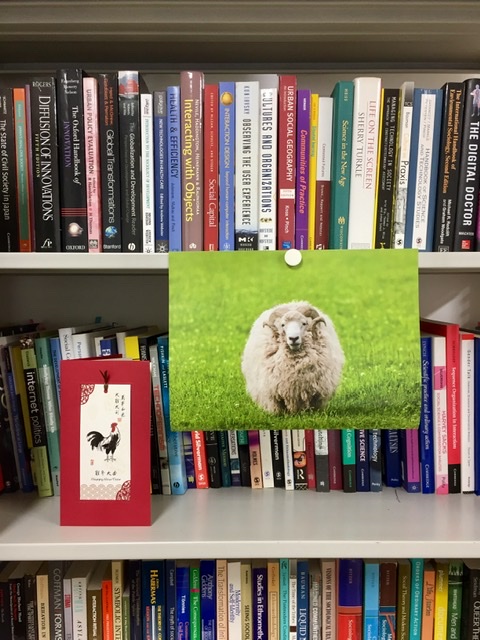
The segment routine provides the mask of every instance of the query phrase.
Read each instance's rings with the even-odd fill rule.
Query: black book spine
[[[24,584],[23,577],[14,577],[9,580],[10,615],[12,635],[10,637],[14,640],[23,640],[25,637],[26,624],[25,623],[24,600]]]
[[[48,564],[48,586],[50,629],[52,640],[63,640],[65,632],[65,625],[63,605],[63,578],[67,568],[67,563],[62,560],[51,560]]]
[[[121,184],[121,217],[122,251],[130,253],[135,252],[142,252],[141,189],[141,173],[140,155],[141,151],[140,138],[140,112],[139,81],[138,72],[132,71],[119,71],[118,77],[119,131]]]
[[[439,168],[435,217],[434,238],[433,251],[453,251],[454,245],[454,233],[457,210],[457,199],[459,179],[459,169],[461,153],[461,132],[464,108],[464,86],[462,82],[451,82],[444,85],[444,96],[440,145]]]
[[[274,479],[274,486],[278,488],[285,488],[284,465],[283,448],[281,430],[271,430],[271,440],[272,460]]]
[[[152,494],[157,495],[162,494],[161,466],[159,447],[157,432],[155,405],[155,400],[152,393],[151,403],[150,432],[150,453],[151,475],[151,486]],[[141,361],[145,361],[149,360],[149,339],[144,337],[139,339],[139,352]]]
[[[57,102],[59,154],[60,196],[62,235],[62,250],[68,252],[88,252],[88,226],[86,202],[86,182],[83,101],[83,75],[81,69],[61,69],[57,73]]]
[[[40,252],[61,252],[61,226],[58,145],[56,99],[56,83],[54,77],[39,77],[30,80],[31,135],[33,168],[33,190],[35,233],[35,251]]]
[[[378,188],[378,193],[376,219],[375,248],[392,248],[393,236],[393,217],[396,157],[400,92],[400,89],[385,89],[383,95],[383,106],[381,128],[381,133]]]
[[[38,636],[36,608],[36,577],[32,574],[26,574],[24,577],[25,601],[24,614],[25,612],[25,640],[36,640]]]
[[[15,462],[15,457],[11,432],[10,423],[7,407],[6,390],[1,370],[0,371],[0,463],[2,470],[5,487],[5,491],[10,492],[16,491],[19,487],[19,480]]]
[[[118,113],[118,73],[103,73],[98,76],[99,104],[99,128],[101,175],[102,215],[103,252],[122,252],[121,226],[121,193],[120,170],[119,130]]]
[[[457,207],[457,215],[455,223],[454,244],[454,251],[474,251],[476,247],[476,224],[478,212],[478,198],[480,178],[480,78],[471,78],[465,81],[465,100],[462,133],[462,151],[460,155],[459,181]]]
[[[221,468],[222,482],[222,486],[227,487],[232,486],[230,464],[230,459],[228,445],[228,435],[226,431],[218,431],[218,437],[219,451]]]
[[[17,208],[16,187],[15,142],[12,90],[8,86],[0,85],[0,178],[1,182],[0,230],[0,252],[19,252],[18,207]]]
[[[480,637],[480,619],[478,612],[480,605],[480,570],[478,566],[470,566],[467,561],[464,566],[464,575],[462,599],[461,632],[461,640],[470,640]]]
[[[237,431],[238,448],[239,456],[240,470],[241,486],[252,487],[251,479],[250,464],[250,455],[248,439],[248,433],[245,431]]]
[[[210,486],[212,488],[218,488],[222,487],[222,480],[220,456],[217,433],[214,431],[205,431],[205,439],[207,463]]]
[[[317,492],[330,492],[329,469],[328,446],[328,431],[319,429],[314,432],[315,454],[316,489]]]

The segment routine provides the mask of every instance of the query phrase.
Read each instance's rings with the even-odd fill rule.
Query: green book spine
[[[192,564],[190,567],[190,635],[189,640],[201,640],[201,622],[200,599],[200,569],[198,564]]]
[[[329,245],[329,249],[346,249],[348,237],[349,203],[352,142],[353,102],[354,86],[352,81],[338,81],[332,93],[333,103],[332,157],[331,174],[331,199]]]
[[[341,429],[342,455],[343,479],[343,486],[344,492],[356,492],[356,456],[355,433],[355,429]]]

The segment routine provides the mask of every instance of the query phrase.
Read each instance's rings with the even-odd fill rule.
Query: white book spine
[[[228,636],[229,640],[242,640],[242,628],[241,605],[241,563],[238,561],[229,561],[227,570],[228,574]]]
[[[294,483],[293,460],[292,438],[292,434],[291,430],[282,430],[282,437],[283,450],[284,464],[285,486],[285,490],[294,490]]]
[[[415,190],[411,247],[421,250],[427,250],[427,234],[431,180],[432,176],[432,154],[435,141],[433,137],[436,133],[435,120],[436,100],[440,98],[435,94],[426,94],[421,95],[420,123],[419,130],[418,149],[416,162],[417,166]]]
[[[263,488],[273,488],[274,484],[273,463],[272,459],[271,442],[270,430],[259,430],[260,451],[261,459],[263,482]]]
[[[447,376],[446,363],[446,341],[444,337],[440,336],[432,336],[432,343],[433,378],[434,382],[433,387],[434,442],[435,460],[435,487],[436,493],[443,494],[448,494],[448,443],[447,420],[447,393],[446,380]]]
[[[408,81],[403,83],[400,89],[400,103],[398,144],[396,174],[396,179],[394,203],[394,228],[393,247],[399,249],[404,248],[405,238],[405,228],[408,184],[410,156],[411,138],[413,111],[414,82]]]
[[[352,161],[349,206],[348,249],[370,249],[374,247],[376,179],[379,129],[379,116],[381,104],[381,78],[374,78],[361,77],[354,79],[354,98],[352,136]]]
[[[155,249],[154,242],[154,188],[153,145],[153,96],[150,94],[141,94],[141,132],[142,198],[143,243],[143,253],[154,253]]]
[[[261,88],[260,93],[260,161],[259,182],[260,204],[259,202],[258,250],[276,250],[277,220],[277,142],[278,112],[278,88]]]
[[[73,640],[85,640],[87,637],[87,606],[86,602],[87,596],[87,580],[83,577],[72,577],[71,581],[72,595],[72,614],[73,636]]]
[[[333,107],[333,97],[319,97],[318,122],[317,147],[316,179],[322,181],[331,181],[331,161],[332,139]]]
[[[474,344],[475,338],[470,334],[461,334],[461,349],[460,390],[461,395],[460,406],[461,444],[461,490],[465,493],[469,493],[474,492],[475,486],[474,455],[475,438],[474,427]]]
[[[246,250],[258,249],[259,200],[258,195],[259,183],[258,178],[259,156],[259,81],[236,82],[235,143],[235,249]]]

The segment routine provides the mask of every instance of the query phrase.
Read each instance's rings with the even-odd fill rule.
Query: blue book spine
[[[216,640],[216,562],[213,560],[200,560],[200,602],[201,624],[201,640]]]
[[[442,116],[443,94],[442,89],[424,89],[416,88],[414,92],[409,169],[405,232],[405,248],[415,248],[425,251],[433,251],[433,241],[440,140],[440,133]],[[429,141],[421,132],[426,129],[431,131],[431,137]],[[427,103],[428,95],[434,96],[434,107]]]
[[[176,571],[176,616],[177,640],[189,640],[190,610],[190,570],[189,566],[177,566]]]
[[[182,435],[184,451],[185,466],[187,479],[187,484],[188,488],[196,488],[196,484],[194,462],[193,451],[192,438],[192,434],[188,431],[184,431]]]
[[[368,432],[364,429],[355,430],[356,458],[356,485],[357,491],[362,492],[370,491],[369,463],[368,442]]]
[[[153,93],[153,113],[154,143],[154,152],[155,196],[154,200],[155,206],[155,252],[162,253],[168,252],[169,246],[168,183],[167,144],[167,96],[166,91],[157,91]]]
[[[62,358],[61,356],[60,337],[50,337],[50,348],[52,360],[52,364],[56,389],[57,396],[57,400],[60,407],[60,363]]]
[[[111,337],[109,338],[104,338],[100,340],[100,350],[101,356],[109,356],[114,354],[118,354],[118,350],[117,341],[116,337]]]
[[[419,439],[422,493],[428,494],[435,493],[434,450],[433,401],[432,388],[433,388],[432,365],[432,340],[430,336],[421,336],[422,383],[422,393],[421,397],[422,401]]]
[[[309,601],[310,584],[309,565],[308,560],[299,560],[297,563],[297,640],[308,640],[310,624],[309,615],[310,610]]]
[[[223,251],[234,251],[234,224],[235,220],[234,197],[235,175],[234,176],[235,161],[235,82],[219,82],[219,89],[219,249]]]
[[[229,446],[228,441],[228,431],[218,431],[218,443],[220,459],[220,467],[222,479],[222,487],[228,487],[232,486],[232,480],[230,466]]]
[[[377,429],[368,429],[369,447],[368,445],[369,457],[370,485],[370,491],[375,492],[382,491],[382,460],[381,437],[381,430]]]
[[[165,562],[166,586],[166,640],[177,640],[176,637],[176,561],[172,559],[167,559]]]
[[[252,590],[253,634],[254,640],[266,640],[268,635],[267,622],[267,608],[268,604],[267,593],[267,566],[252,564]]]
[[[480,337],[475,337],[474,346],[474,395],[475,399],[474,408],[474,460],[475,482],[475,494],[480,496]]]
[[[165,637],[165,560],[149,560],[147,561],[142,561],[142,611],[144,640],[157,640]]]
[[[180,86],[171,86],[167,88],[167,129],[168,133],[167,138],[168,170],[167,177],[168,191],[169,251],[181,251],[182,245],[182,239],[181,216],[182,209],[181,188],[181,152],[180,129]]]
[[[143,622],[141,613],[142,609],[142,562],[139,560],[130,560],[128,564],[128,577],[130,589],[130,636],[131,640],[142,640],[143,636]]]
[[[398,430],[388,429],[384,431],[382,440],[384,464],[384,484],[389,487],[400,487],[402,483],[401,476],[400,447],[399,433]]]
[[[289,563],[289,559],[281,558],[280,561],[280,576],[279,599],[279,618],[280,640],[289,640],[289,576],[290,570]]]
[[[185,465],[183,439],[181,432],[172,432],[170,425],[170,409],[169,386],[169,363],[168,336],[159,336],[157,341],[160,363],[161,386],[162,390],[162,397],[169,464],[172,494],[176,495],[180,495],[185,493],[187,489],[187,478]]]
[[[423,587],[424,559],[411,559],[412,572],[411,587],[410,625],[410,640],[421,640],[422,632],[422,609]]]
[[[364,625],[363,634],[364,640],[378,640],[379,636],[379,563],[374,561],[365,561],[364,570]]]

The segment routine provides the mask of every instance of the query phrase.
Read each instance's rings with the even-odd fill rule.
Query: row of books
[[[429,251],[471,251],[476,249],[480,168],[478,134],[480,127],[480,78],[447,83],[440,89],[422,88],[407,80],[400,88],[384,88],[381,78],[360,77],[337,83],[330,97],[297,86],[296,75],[259,74],[242,81],[207,82],[202,71],[181,71],[178,83],[151,93],[135,70],[86,76],[81,69],[60,69],[55,76],[33,77],[19,87],[0,82],[0,142],[2,190],[0,217],[0,251],[157,252],[188,250],[322,249],[411,247]]]
[[[398,639],[453,640],[476,638],[480,629],[478,614],[479,561],[412,559],[282,559],[260,560],[134,560],[7,562],[0,571],[0,633],[2,640],[52,638],[107,640],[152,640],[157,638],[203,640],[326,640]]]

